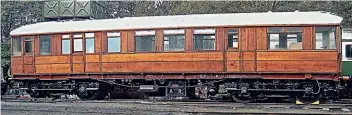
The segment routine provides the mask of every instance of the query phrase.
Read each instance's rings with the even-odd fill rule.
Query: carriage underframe
[[[24,76],[17,76],[12,83],[12,87],[26,90],[32,97],[58,97],[67,94],[75,94],[79,97],[84,100],[116,98],[154,98],[156,97],[166,99],[193,99],[216,100],[232,100],[238,102],[244,103],[256,101],[293,101],[297,99],[306,102],[311,102],[317,100],[331,101],[332,100],[338,100],[345,92],[346,83],[340,81],[339,77],[335,74],[326,75],[322,74],[317,75],[315,74],[231,74],[227,73],[219,74],[171,74],[125,75],[127,74],[119,75],[114,74],[100,75],[76,75],[62,76],[57,80],[58,75]]]

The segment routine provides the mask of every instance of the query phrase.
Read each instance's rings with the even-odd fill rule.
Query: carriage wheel
[[[85,100],[92,100],[96,99],[97,95],[98,95],[99,89],[95,90],[89,90],[88,87],[89,83],[80,83],[78,87],[76,88],[78,89],[75,89],[76,94],[80,99]]]
[[[231,96],[232,96],[233,100],[240,103],[248,103],[252,101],[253,101],[253,97],[250,93],[244,94],[246,95],[239,93],[241,92],[235,91],[237,92],[233,92]]]
[[[300,87],[306,90],[304,92],[300,92],[296,94],[296,98],[303,103],[308,104],[312,103],[319,100],[319,95],[320,95],[318,91],[316,91],[320,89],[316,89],[319,87],[314,87],[314,84],[312,83],[303,83],[305,84],[301,84]]]
[[[252,101],[253,101],[254,97],[255,96],[253,96],[251,91],[248,91],[248,90],[250,87],[249,83],[241,83],[239,87],[242,90],[238,91],[233,91],[231,97],[232,95],[233,100],[237,102],[244,103],[248,103]]]
[[[77,95],[80,99],[85,100],[92,100],[96,99],[96,98],[98,94],[98,90],[92,90],[90,91],[85,91],[81,92],[83,91],[77,93]]]

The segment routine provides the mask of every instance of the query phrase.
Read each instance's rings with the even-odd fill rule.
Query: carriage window
[[[86,43],[85,44],[86,48],[85,46],[86,52],[87,53],[94,53],[95,42],[93,41],[95,41],[94,34],[95,33],[85,33],[85,39]]]
[[[352,58],[352,46],[350,43],[349,45],[345,45],[345,49],[346,57],[348,58]]]
[[[40,54],[42,55],[46,55],[51,54],[51,39],[49,35],[43,35],[45,36],[40,36]]]
[[[194,44],[193,50],[215,50],[215,29],[198,29],[194,30],[193,36],[194,36],[193,40],[193,44]]]
[[[228,48],[238,48],[238,30],[236,29],[231,29],[233,30],[228,30]]]
[[[135,36],[135,43],[136,51],[139,52],[149,52],[154,51],[155,41],[155,31],[153,30],[149,30],[151,31],[136,31]]]
[[[74,37],[74,45],[73,43],[74,47],[75,48],[73,48],[75,52],[78,52],[83,51],[83,41],[82,34],[75,34]]]
[[[21,38],[19,37],[15,37],[17,38],[13,38],[12,43],[12,48],[13,56],[21,56],[21,51],[22,53],[21,49],[22,51]]]
[[[336,28],[334,27],[316,27],[316,49],[336,49],[335,37],[336,33],[334,32],[336,32]]]
[[[61,45],[62,50],[62,54],[70,54],[71,50],[70,52],[71,48],[70,50],[70,35],[62,35],[62,45],[61,43],[62,47]]]
[[[183,51],[184,49],[185,30],[183,29],[179,29],[181,30],[164,30],[163,36],[164,34],[164,51]]]
[[[285,32],[283,27],[270,27],[272,28],[268,28],[269,48],[270,49],[302,49],[302,28],[300,27],[289,27],[285,28],[286,30]]]
[[[24,38],[24,50],[25,54],[28,53],[32,53],[32,39],[30,38]]]
[[[108,52],[120,52],[120,33],[118,32],[109,32],[107,33],[108,39]]]

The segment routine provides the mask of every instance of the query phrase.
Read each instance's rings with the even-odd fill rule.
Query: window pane
[[[94,38],[86,38],[86,45],[85,43],[86,47],[86,53],[94,53],[94,44],[95,46],[94,42]]]
[[[184,40],[185,36],[183,35],[165,35],[164,38],[164,50],[180,51],[184,50]]]
[[[335,32],[335,27],[316,27],[316,49],[336,49]]]
[[[82,46],[83,40],[81,39],[74,39],[74,51],[83,51],[83,46],[82,48],[83,44]]]
[[[345,48],[346,52],[345,50],[346,56],[348,58],[352,58],[352,46],[351,48],[352,45],[346,45]]]
[[[120,37],[109,37],[108,40],[108,52],[120,52]]]
[[[24,41],[24,49],[25,47],[24,52],[27,53],[31,53],[32,51],[32,43],[31,38],[25,38],[26,41]]]
[[[288,34],[287,37],[287,45],[288,49],[300,49],[304,48],[302,46],[302,34],[300,33],[296,33],[298,34]]]
[[[62,54],[70,54],[70,39],[62,39]]]
[[[271,49],[279,49],[279,34],[269,34],[270,43],[269,41],[270,50]]]
[[[281,27],[270,27],[272,28],[268,28],[269,35],[268,33],[269,41],[269,49],[302,49],[302,27],[284,27],[286,28]],[[285,29],[286,29],[286,32],[282,31]]]
[[[15,38],[13,38],[12,42],[12,46],[13,56],[20,56],[22,51],[21,52],[22,48],[21,43],[21,38],[19,37]]]
[[[50,51],[51,47],[51,40],[50,36],[46,35],[48,36],[40,36],[40,54],[45,54],[43,55],[47,54],[51,54],[51,49]]]
[[[193,47],[194,45],[193,49],[196,50],[215,50],[215,34],[195,34],[194,36],[194,40],[193,42],[194,44]]]
[[[143,51],[147,52],[154,51],[155,37],[154,35],[150,36],[137,36],[135,37],[136,51]]]
[[[238,33],[237,29],[233,30],[228,30],[228,48],[238,48]]]

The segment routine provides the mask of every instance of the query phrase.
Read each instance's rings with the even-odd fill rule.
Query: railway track
[[[298,105],[290,103],[246,103],[248,104],[231,102],[215,101],[208,100],[206,101],[191,100],[183,101],[158,100],[138,99],[119,99],[97,100],[87,100],[87,101],[76,99],[64,99],[42,98],[21,98],[19,99],[3,99],[1,100],[7,103],[43,103],[70,104],[74,104],[78,103],[86,105],[93,104],[114,104],[118,103],[123,104],[133,104],[141,106],[154,106],[158,107],[160,106],[180,108],[186,108],[191,110],[184,110],[183,113],[196,114],[260,114],[258,113],[265,114],[352,114],[352,104],[331,104],[309,105]],[[20,109],[17,111],[26,111],[26,109]],[[60,112],[58,109],[53,112]],[[14,111],[15,110],[7,109],[10,111]],[[42,112],[47,112],[46,110]],[[89,113],[94,113],[93,111]]]

